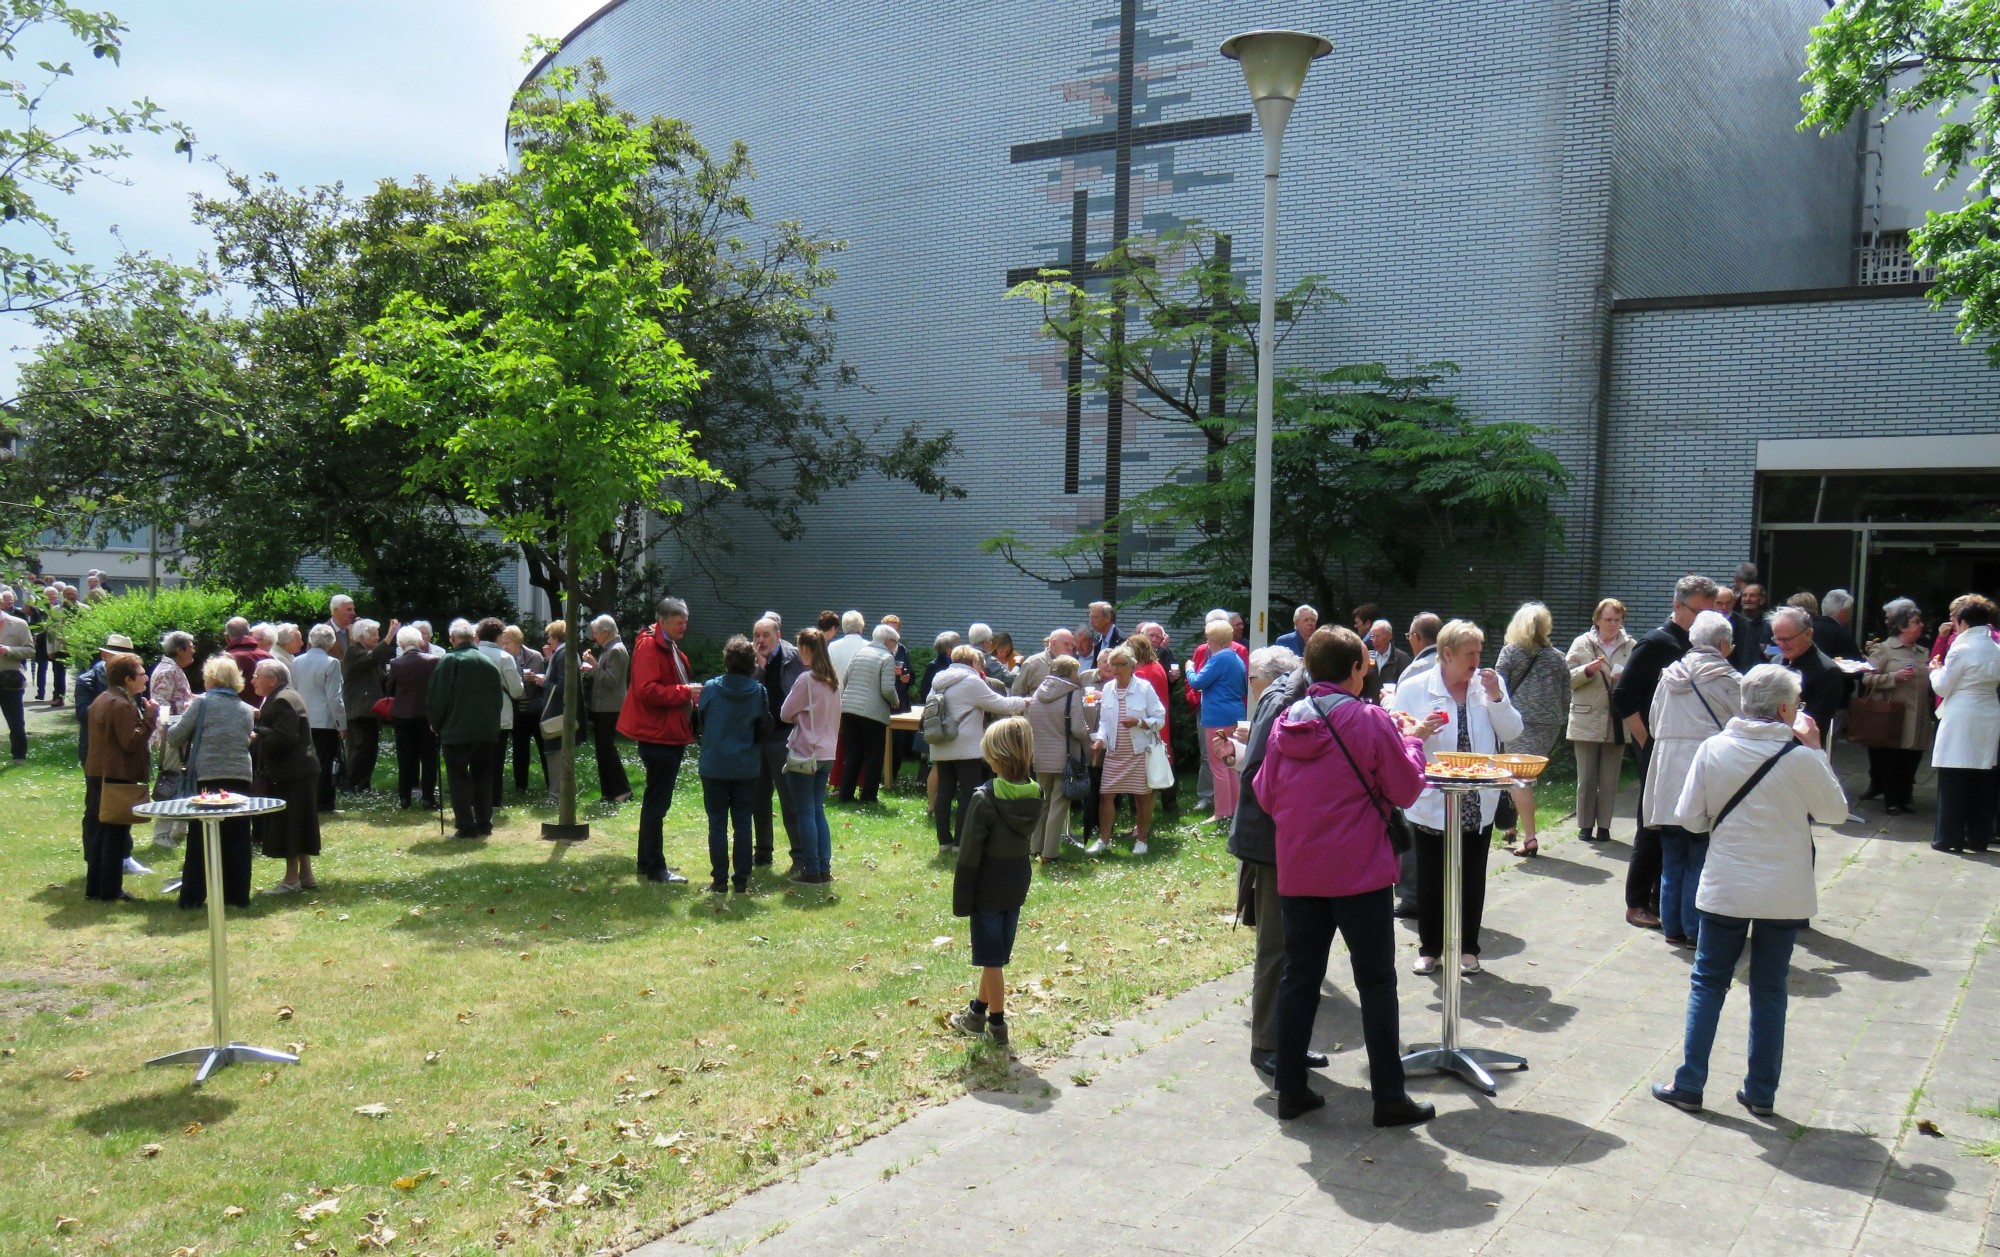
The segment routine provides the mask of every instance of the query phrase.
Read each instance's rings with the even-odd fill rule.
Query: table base
[[[297,1055],[235,1042],[222,1046],[205,1046],[186,1049],[147,1060],[146,1065],[168,1065],[200,1062],[193,1084],[200,1086],[220,1069],[236,1063],[259,1063],[296,1064],[299,1059]]]
[[[1480,1089],[1489,1096],[1496,1095],[1496,1085],[1488,1067],[1527,1070],[1528,1064],[1524,1058],[1493,1050],[1476,1048],[1435,1046],[1417,1049],[1402,1057],[1405,1072],[1432,1072],[1452,1074]]]

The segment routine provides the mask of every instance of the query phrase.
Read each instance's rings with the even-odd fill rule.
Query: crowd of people
[[[1032,655],[986,624],[940,633],[919,676],[896,618],[828,611],[793,635],[771,611],[722,644],[720,674],[703,679],[685,650],[690,608],[669,596],[630,642],[610,615],[591,620],[571,696],[565,622],[529,634],[498,619],[382,625],[339,596],[319,625],[226,623],[223,650],[200,662],[189,632],[167,632],[149,673],[133,642],[111,633],[94,665],[74,679],[88,897],[132,899],[134,803],[217,789],[280,799],[282,811],[220,822],[222,898],[247,906],[256,851],[284,866],[266,895],[317,889],[322,817],[374,786],[383,735],[395,742],[394,792],[401,807],[450,808],[455,839],[490,838],[511,765],[516,796],[555,788],[566,760],[551,753],[573,702],[575,735],[593,744],[601,799],[615,805],[635,798],[622,747],[634,742],[640,771],[635,871],[650,883],[687,882],[669,862],[664,825],[691,747],[706,820],[709,892],[746,895],[785,831],[792,884],[824,887],[835,880],[829,802],[868,806],[910,761],[923,772],[939,856],[956,863],[953,910],[969,918],[979,993],[952,1021],[963,1031],[1006,1041],[1004,969],[1035,864],[1116,853],[1121,799],[1131,800],[1130,852],[1148,854],[1157,798],[1192,790],[1240,863],[1238,915],[1255,928],[1251,1060],[1275,1081],[1284,1118],[1312,1110],[1310,1034],[1332,938],[1345,938],[1358,990],[1379,1126],[1429,1117],[1404,1091],[1396,1020],[1394,918],[1416,920],[1415,974],[1480,972],[1484,885],[1496,840],[1521,859],[1541,853],[1534,796],[1527,786],[1476,790],[1447,834],[1445,797],[1425,773],[1441,752],[1552,754],[1565,736],[1575,756],[1579,837],[1608,843],[1628,744],[1640,776],[1625,893],[1625,920],[1695,953],[1683,1066],[1656,1094],[1681,1108],[1700,1107],[1716,1020],[1737,959],[1751,953],[1751,1063],[1739,1101],[1759,1113],[1774,1103],[1782,1055],[1785,974],[1794,937],[1814,910],[1809,821],[1839,822],[1851,811],[1827,753],[1841,737],[1868,748],[1869,799],[1908,813],[1926,750],[1938,777],[1934,848],[1985,851],[2000,819],[2000,612],[1982,595],[1956,598],[1935,636],[1907,598],[1882,607],[1881,636],[1857,641],[1850,594],[1800,595],[1772,608],[1748,564],[1728,586],[1694,574],[1675,583],[1668,618],[1635,640],[1621,602],[1607,597],[1564,651],[1550,609],[1532,601],[1515,611],[1496,652],[1472,620],[1417,613],[1402,638],[1371,604],[1337,627],[1303,605],[1277,644],[1249,651],[1240,614],[1214,610],[1184,664],[1157,621],[1122,631],[1109,604],[1092,604],[1086,624],[1052,628]],[[15,614],[15,592],[0,589],[0,683],[17,762],[27,753],[20,711],[29,673],[64,692],[63,645],[47,609],[95,597],[49,585],[39,619]],[[179,821],[153,823],[157,847],[184,846],[178,902],[194,908],[211,893],[199,849]],[[1448,844],[1463,868],[1457,955],[1444,951]],[[1171,721],[1193,720],[1195,759],[1173,762]]]

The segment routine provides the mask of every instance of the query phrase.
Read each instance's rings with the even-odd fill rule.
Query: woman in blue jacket
[[[1202,666],[1188,675],[1188,686],[1202,695],[1199,709],[1204,747],[1214,787],[1214,822],[1227,825],[1234,815],[1240,788],[1235,737],[1239,723],[1246,718],[1247,668],[1241,656],[1233,649],[1233,629],[1227,621],[1210,621],[1206,630],[1209,654]]]
[[[730,638],[724,648],[724,674],[705,683],[697,704],[701,723],[699,769],[709,827],[712,894],[727,894],[733,857],[735,891],[747,894],[752,865],[752,811],[762,760],[760,741],[769,708],[765,690],[753,677],[758,659],[752,642],[740,635]],[[731,823],[734,828],[733,852],[729,840]]]

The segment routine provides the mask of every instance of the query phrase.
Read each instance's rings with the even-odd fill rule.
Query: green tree
[[[1802,127],[1838,133],[1873,110],[1887,116],[1917,111],[1941,119],[1928,143],[1924,170],[1942,185],[1970,181],[1963,206],[1952,211],[1931,214],[1909,236],[1913,261],[1938,272],[1930,294],[1934,305],[1959,302],[1958,331],[1968,341],[1985,340],[1990,361],[2000,366],[2000,203],[1994,196],[1995,175],[2000,172],[2000,4],[1993,0],[1837,0],[1814,29],[1808,42]]]
[[[0,128],[0,249],[0,313],[40,310],[72,299],[101,282],[88,265],[76,262],[70,237],[43,198],[48,192],[68,196],[87,177],[115,178],[115,165],[130,154],[121,137],[142,134],[174,138],[174,151],[192,155],[195,136],[184,124],[168,120],[151,99],[70,114],[51,125],[54,92],[75,74],[68,60],[36,59],[33,79],[8,75],[0,84],[18,116],[14,126]],[[96,59],[118,62],[128,27],[112,13],[91,11],[59,0],[5,0],[0,5],[0,54],[13,66],[45,30],[78,42]],[[39,240],[39,244],[20,243],[24,233]]]
[[[481,240],[469,263],[483,307],[458,314],[422,292],[399,292],[335,374],[365,388],[349,426],[364,433],[386,424],[416,436],[408,477],[413,486],[454,483],[511,542],[560,544],[547,555],[568,594],[569,642],[562,740],[561,825],[575,825],[574,730],[581,692],[577,667],[582,579],[607,565],[599,545],[632,503],[668,514],[679,508],[671,484],[710,476],[673,413],[703,373],[649,312],[656,302],[677,300],[640,230],[637,182],[652,168],[664,121],[641,124],[618,112],[595,84],[580,84],[576,70],[559,66],[542,75],[510,112],[510,133],[519,150],[519,176],[496,187],[474,221]],[[441,223],[434,231],[453,234],[463,228]]]

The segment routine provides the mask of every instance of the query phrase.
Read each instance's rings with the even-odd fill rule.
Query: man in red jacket
[[[638,635],[632,648],[628,691],[617,721],[617,732],[636,741],[646,777],[638,828],[637,861],[639,876],[648,881],[681,884],[688,879],[666,866],[663,849],[663,825],[686,749],[693,741],[692,712],[700,687],[693,683],[689,661],[679,645],[687,630],[690,614],[684,600],[668,596],[657,605],[655,625]]]

